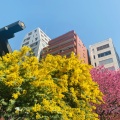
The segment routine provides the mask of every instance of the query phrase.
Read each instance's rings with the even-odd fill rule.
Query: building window
[[[108,59],[100,61],[99,62],[100,65],[103,65],[108,64],[113,62],[113,59],[111,58]]]
[[[31,32],[29,33],[27,34],[30,35],[33,33]]]
[[[24,38],[24,42],[25,42],[31,38],[29,37],[25,39]]]
[[[32,47],[33,47],[37,45],[39,43],[37,42],[34,43],[29,46]]]
[[[97,47],[97,51],[105,49],[109,47],[109,44],[104,45],[99,47]]]
[[[64,52],[64,50],[60,50],[60,53]]]
[[[95,56],[94,54],[94,58],[95,60]]]
[[[37,37],[34,39],[37,40],[39,38]]]
[[[23,46],[25,46],[29,44],[29,42],[27,42],[22,45]]]
[[[34,52],[35,52],[36,48],[36,47],[31,50]]]
[[[31,38],[29,37],[25,40],[29,40]]]
[[[37,32],[37,30],[34,30],[34,32]]]
[[[109,51],[102,53],[98,54],[98,58],[106,56],[111,54],[111,51]]]
[[[27,41],[26,40],[25,38],[23,42]]]
[[[115,70],[115,67],[113,66],[111,67],[106,68],[110,70]]]
[[[96,68],[96,64],[95,62],[95,66]]]

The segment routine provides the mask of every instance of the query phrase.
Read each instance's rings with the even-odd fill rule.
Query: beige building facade
[[[116,69],[120,68],[120,60],[118,55],[116,51],[111,38],[108,38],[108,39],[97,43],[89,46],[90,50],[91,64],[95,67],[102,65],[106,66],[104,67],[112,70],[118,70]]]

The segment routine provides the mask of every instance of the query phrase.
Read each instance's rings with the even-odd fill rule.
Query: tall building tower
[[[22,45],[21,47],[26,46],[30,47],[33,51],[35,56],[36,56],[39,60],[41,56],[41,52],[43,48],[47,46],[49,41],[50,41],[50,38],[39,28],[38,28],[34,30],[26,34],[26,35],[23,40]]]
[[[94,45],[90,45],[89,48],[90,48],[91,64],[95,67],[101,65],[103,65],[107,68],[109,69],[116,70],[119,68],[120,68],[120,60],[115,49],[111,38],[108,39],[103,41],[95,44]]]
[[[48,47],[45,47],[43,50],[42,56],[43,58],[48,54],[56,55],[60,55],[65,56],[63,55],[70,56],[71,52],[73,52],[77,55],[79,55],[79,59],[85,60],[83,61],[86,63],[88,63],[88,52],[86,48],[80,39],[74,31],[71,31],[67,33],[56,38],[51,40],[51,41],[48,42]]]

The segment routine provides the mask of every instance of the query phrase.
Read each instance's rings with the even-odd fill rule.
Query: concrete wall
[[[116,55],[116,52],[114,46],[112,42],[112,39],[110,38],[104,41],[102,41],[93,45],[90,45],[90,51],[91,63],[94,67],[99,66],[100,65],[100,61],[101,61],[112,58],[113,60],[114,61],[108,64],[104,64],[104,65],[106,68],[115,67],[116,71],[119,67],[118,62]],[[98,54],[106,52],[107,51],[111,51],[111,54],[103,57],[100,57],[99,59]],[[104,45],[108,44],[109,44],[109,47],[101,50],[97,51],[97,47],[99,47]],[[96,63],[96,66],[95,65]]]

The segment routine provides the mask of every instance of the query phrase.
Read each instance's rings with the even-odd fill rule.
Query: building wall
[[[119,67],[119,66],[116,53],[114,46],[112,42],[112,39],[110,38],[106,40],[95,44],[94,45],[90,45],[90,49],[91,63],[94,67],[101,65],[103,65],[107,68],[111,69],[115,69],[113,68],[118,69]]]
[[[50,38],[39,28],[36,29],[31,31],[32,32],[27,33],[22,42],[21,48],[23,46],[27,46],[31,48],[33,51],[35,55],[39,60],[40,58],[42,49],[47,46],[48,46],[48,41],[50,41]]]
[[[88,53],[87,49],[82,42],[78,36],[76,34],[77,47],[77,55],[80,57],[78,58],[84,60],[85,63],[88,63]]]
[[[42,57],[44,57],[48,54],[56,55],[60,55],[65,56],[63,55],[70,56],[71,52],[73,52],[77,55],[79,55],[79,59],[83,59],[85,63],[88,63],[88,56],[86,47],[84,45],[77,35],[74,31],[71,31],[54,39],[50,41],[49,40],[49,44],[48,42],[49,46],[43,49],[43,52]]]

